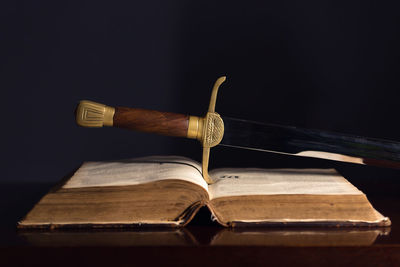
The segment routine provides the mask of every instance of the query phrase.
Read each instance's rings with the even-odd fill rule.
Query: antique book
[[[210,176],[214,181],[209,186],[202,177],[200,164],[188,158],[172,156],[155,156],[108,162],[86,162],[70,177],[53,189],[41,199],[17,226],[21,228],[96,227],[185,226],[202,206],[207,206],[211,212],[212,219],[224,226],[249,226],[272,225],[284,226],[288,225],[301,226],[390,226],[390,220],[374,209],[364,194],[333,169],[266,169],[244,168],[223,168],[210,171]]]

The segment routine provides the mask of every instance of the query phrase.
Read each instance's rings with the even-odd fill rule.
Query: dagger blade
[[[296,127],[262,123],[226,117],[222,117],[225,129],[223,139],[219,145],[231,147],[277,153],[298,156],[317,158],[368,165],[395,168],[400,168],[400,142],[356,136],[338,133]]]

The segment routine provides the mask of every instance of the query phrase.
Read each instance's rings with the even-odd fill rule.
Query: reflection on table
[[[203,245],[216,246],[301,246],[305,247],[310,246],[371,246],[380,236],[389,234],[390,228],[293,228],[278,229],[274,228],[245,228],[233,229],[227,228],[211,227],[206,231],[201,227],[187,227],[189,228],[169,229],[156,229],[134,230],[125,231],[119,230],[102,230],[80,231],[75,230],[37,231],[21,231],[17,233],[28,245],[39,246],[150,246],[199,246]],[[206,232],[207,237],[203,236]]]

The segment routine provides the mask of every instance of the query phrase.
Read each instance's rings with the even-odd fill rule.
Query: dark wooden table
[[[91,231],[80,230],[48,231],[17,231],[15,225],[50,188],[51,184],[3,184],[0,188],[0,233],[0,266],[132,266],[139,265],[207,266],[220,265],[241,266],[254,264],[277,266],[281,265],[344,266],[352,265],[361,266],[400,266],[400,198],[380,196],[368,197],[375,208],[392,220],[392,226],[388,228],[360,228],[356,229],[316,228],[258,228],[233,230],[224,228],[211,222],[208,210],[203,208],[191,224],[183,229],[171,230],[149,228],[140,230],[118,231],[103,230]]]

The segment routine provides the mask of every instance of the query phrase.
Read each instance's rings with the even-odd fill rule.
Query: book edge
[[[209,197],[208,192],[203,187],[185,180],[176,179],[172,179],[168,181],[177,181],[196,185],[203,190],[207,198],[193,203],[189,206],[177,217],[173,220],[169,221],[146,221],[146,220],[138,222],[127,221],[99,222],[94,223],[89,221],[80,223],[73,222],[53,223],[49,222],[33,223],[27,222],[26,218],[41,202],[48,194],[57,192],[63,190],[74,190],[78,188],[70,188],[66,189],[61,187],[56,186],[52,188],[45,194],[41,198],[25,215],[21,220],[17,222],[16,227],[20,229],[25,228],[51,229],[64,228],[71,228],[75,227],[80,228],[134,228],[152,226],[156,227],[161,226],[166,227],[164,226],[182,227],[188,224],[194,217],[197,213],[199,209],[205,205],[205,203],[209,201]],[[115,189],[117,186],[101,186],[100,189],[110,188]],[[153,182],[165,182],[166,180]],[[119,186],[123,188],[128,186]]]
[[[170,221],[166,222],[160,221],[152,221],[134,222],[136,223],[128,222],[114,222],[92,223],[89,222],[85,223],[67,223],[69,222],[63,223],[28,223],[21,221],[17,223],[17,229],[45,229],[52,230],[56,229],[81,228],[99,228],[104,229],[108,228],[112,229],[123,228],[138,228],[155,227],[159,227],[163,228],[168,227],[179,227],[183,226],[184,220],[180,221]]]

